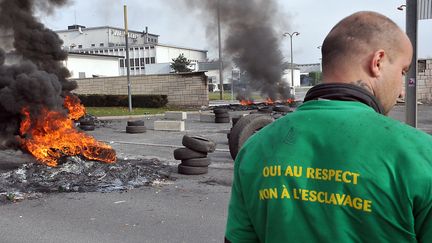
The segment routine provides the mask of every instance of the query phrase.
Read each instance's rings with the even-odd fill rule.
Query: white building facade
[[[128,31],[129,62],[131,75],[150,74],[161,74],[170,72],[169,64],[182,53],[188,60],[194,62],[202,62],[207,60],[207,51],[183,47],[161,44],[158,41],[159,35],[151,34],[146,30],[143,31]],[[63,48],[71,52],[75,52],[91,54],[97,54],[123,57],[118,60],[119,75],[126,75],[126,46],[125,33],[124,29],[107,26],[87,28],[79,25],[68,26],[68,30],[60,30],[56,32],[63,41]]]
[[[81,78],[102,77],[106,77],[119,76],[120,72],[119,65],[119,59],[123,57],[116,56],[100,55],[95,54],[77,53],[73,53],[69,52],[67,60],[63,61],[64,66],[69,70],[71,74],[71,78]]]

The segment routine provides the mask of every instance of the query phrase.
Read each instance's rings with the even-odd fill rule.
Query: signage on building
[[[125,31],[119,30],[111,30],[111,34],[115,36],[119,36],[124,37],[125,35]],[[134,33],[128,32],[128,37],[133,39],[137,39],[139,36],[138,34]]]

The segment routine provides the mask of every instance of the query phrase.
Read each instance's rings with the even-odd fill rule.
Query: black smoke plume
[[[289,98],[289,88],[287,84],[282,81],[283,65],[283,58],[280,48],[280,44],[283,32],[276,28],[281,26],[287,28],[284,17],[280,13],[278,3],[274,0],[208,0],[204,1],[186,0],[187,4],[205,12],[210,17],[204,18],[208,23],[207,35],[211,33],[211,38],[217,39],[216,31],[217,27],[217,10],[219,7],[221,25],[224,30],[222,36],[224,40],[223,45],[224,56],[230,56],[232,61],[240,70],[246,74],[242,77],[248,77],[248,87],[243,87],[244,91],[250,88],[261,91],[262,95],[266,95],[273,99],[281,98],[284,99]]]
[[[37,9],[49,14],[55,8],[66,4],[67,0],[0,0],[0,30],[2,34],[0,46],[0,148],[16,147],[17,143],[16,137],[18,133],[21,120],[21,112],[24,107],[29,108],[32,117],[36,117],[43,107],[52,110],[64,111],[63,107],[63,99],[66,94],[77,87],[77,83],[66,80],[71,75],[61,62],[67,58],[67,53],[61,49],[62,42],[57,34],[40,23],[34,15]]]

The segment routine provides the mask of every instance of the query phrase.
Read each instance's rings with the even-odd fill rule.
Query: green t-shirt
[[[404,242],[432,242],[432,137],[400,122],[379,114],[370,107],[358,102],[318,100],[306,102],[293,113],[277,120],[254,135],[247,141],[239,153],[235,162],[234,175],[226,233],[226,238],[232,242]]]

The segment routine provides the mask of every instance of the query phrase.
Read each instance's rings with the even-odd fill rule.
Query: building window
[[[132,67],[131,70],[135,70],[136,69]]]
[[[154,46],[150,46],[150,49],[154,49]]]
[[[79,78],[86,78],[85,72],[79,72],[78,74]]]
[[[130,67],[134,67],[134,59],[129,59],[129,61]]]
[[[135,48],[135,50],[140,50],[137,48]]]
[[[139,58],[135,58],[135,66],[139,66]]]
[[[145,69],[145,67],[141,67],[141,69]]]
[[[145,59],[144,58],[140,58],[140,66],[144,66],[145,64]]]
[[[118,49],[114,49],[115,52],[118,52]]]
[[[142,50],[145,48],[141,47],[138,49]]]
[[[120,59],[120,67],[122,67],[123,69],[124,65],[124,59]]]
[[[100,43],[100,45],[98,46],[103,47],[104,45],[104,43]]]
[[[95,47],[95,44],[91,44],[92,47]]]
[[[418,60],[418,70],[416,71],[421,72],[425,72],[426,68],[426,60]]]
[[[145,62],[146,64],[150,64],[150,58],[148,56],[146,59],[145,57]]]
[[[118,50],[120,51],[124,51],[124,49],[122,48],[120,49]]]
[[[78,48],[81,49],[82,47],[82,45],[78,45]]]
[[[147,46],[144,48],[148,50],[150,48]]]
[[[111,49],[108,51],[111,53],[113,53],[113,50]]]
[[[155,57],[151,57],[150,60],[151,63],[155,63]]]
[[[108,49],[107,51],[105,48],[104,53],[108,53]]]

